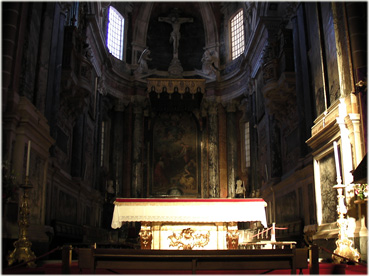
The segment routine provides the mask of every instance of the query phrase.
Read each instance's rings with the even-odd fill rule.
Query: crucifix
[[[179,18],[178,13],[176,10],[170,13],[168,17],[159,17],[158,20],[160,22],[165,22],[172,25],[173,30],[172,31],[170,35],[170,43],[173,43],[173,57],[174,59],[178,59],[178,49],[180,37],[180,27],[182,23],[189,23],[193,22],[193,18]]]

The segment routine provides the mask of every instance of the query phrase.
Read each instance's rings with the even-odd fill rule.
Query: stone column
[[[132,158],[132,179],[131,192],[131,196],[135,198],[139,198],[143,196],[143,173],[142,169],[143,157],[143,136],[144,100],[140,98],[136,98],[133,103],[134,105],[133,109],[134,117],[133,129]]]
[[[209,119],[209,153],[208,151],[209,157],[208,163],[209,169],[209,198],[219,198],[219,165],[218,142],[218,117],[217,113],[218,109],[218,104],[215,100],[209,103],[208,113]]]
[[[228,180],[227,169],[228,165],[227,158],[227,124],[226,111],[224,106],[219,105],[217,114],[218,120],[218,154],[219,186],[219,198],[226,198],[228,195]]]
[[[201,178],[201,198],[207,197],[208,193],[208,147],[207,132],[208,126],[207,113],[206,108],[202,108],[201,111],[201,119],[199,120],[202,120],[201,125]]]
[[[228,197],[235,198],[235,180],[237,176],[237,148],[236,113],[236,103],[232,101],[232,102],[227,103],[226,107],[227,115],[226,113],[227,125],[227,163],[228,191]]]

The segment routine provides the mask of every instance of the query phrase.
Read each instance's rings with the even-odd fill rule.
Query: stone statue
[[[218,63],[218,53],[214,50],[206,49],[203,55],[201,60],[202,64],[202,68],[201,70],[195,69],[196,73],[202,76],[207,78],[212,79],[216,78],[216,74],[218,70],[215,65]]]
[[[246,196],[246,189],[242,180],[238,178],[237,177],[236,184],[236,197],[239,198],[245,198]]]
[[[148,56],[152,53],[151,52],[147,47],[142,53],[138,61],[138,67],[135,71],[135,74],[141,74],[148,73],[148,66],[147,61],[153,60]]]
[[[217,70],[215,66],[218,60],[218,56],[216,52],[214,51],[210,51],[208,48],[204,53],[202,58],[201,60],[203,65],[202,66],[202,72],[207,75],[211,76],[216,74]]]

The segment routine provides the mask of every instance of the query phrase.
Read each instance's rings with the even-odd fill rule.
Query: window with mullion
[[[109,10],[109,16],[108,14],[109,20],[108,27],[107,42],[107,46],[112,55],[121,60],[123,60],[123,52],[124,30],[124,18],[114,7],[110,7]]]
[[[244,36],[243,15],[243,11],[242,9],[230,20],[231,32],[231,52],[232,60],[236,59],[238,57],[243,53],[244,49]]]

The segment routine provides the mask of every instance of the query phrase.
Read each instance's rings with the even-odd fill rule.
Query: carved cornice
[[[205,92],[205,79],[165,79],[157,78],[151,79],[151,78],[147,80],[147,88],[150,100],[151,106],[152,111],[161,111],[168,112],[177,111],[175,112],[184,111],[192,111],[196,109],[200,108],[202,99]]]
[[[339,117],[339,100],[330,106],[326,112],[322,113],[314,122],[312,129],[311,136],[306,142],[308,146],[314,150],[319,149],[321,150],[321,145],[324,144],[333,139],[333,137],[339,133],[339,126],[337,123],[337,117]]]

